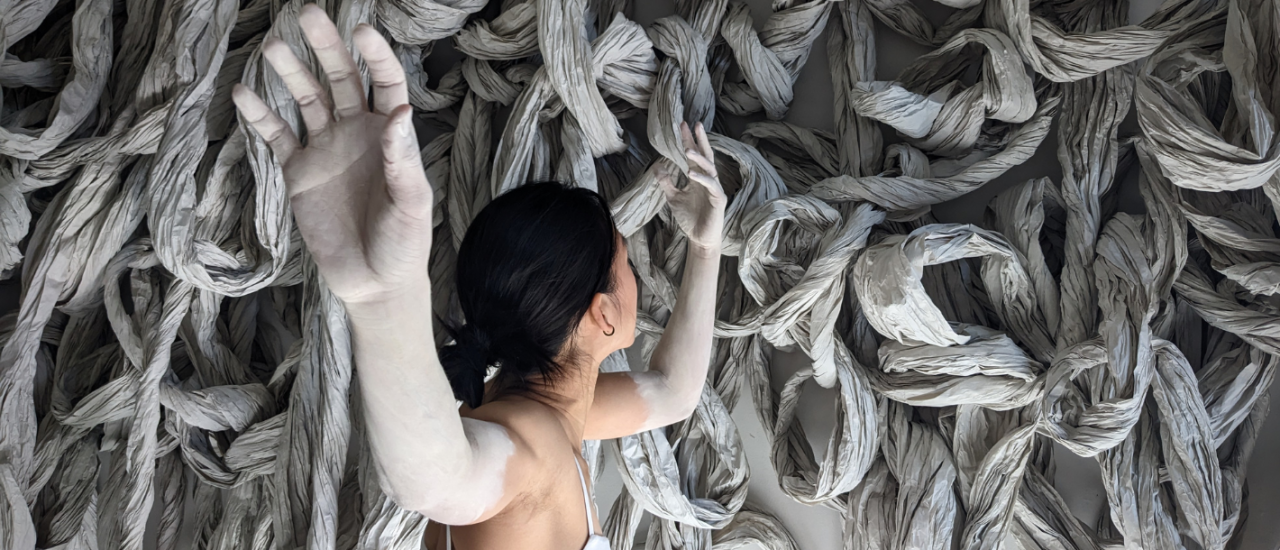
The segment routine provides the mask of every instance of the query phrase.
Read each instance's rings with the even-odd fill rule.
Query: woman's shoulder
[[[567,436],[554,410],[543,404],[531,399],[511,397],[485,403],[474,409],[464,409],[459,412],[462,417],[494,423],[502,426],[514,437],[518,437],[541,458],[553,461],[563,460],[564,449],[569,449]]]
[[[563,485],[565,472],[564,465],[574,460],[568,438],[554,412],[544,405],[535,401],[524,399],[504,399],[483,404],[479,408],[460,411],[462,417],[497,424],[503,427],[511,438],[519,441],[517,447],[523,451],[521,459],[524,464],[519,469],[527,473],[537,471],[536,475],[525,480],[532,483],[498,515],[505,517],[533,513],[540,508],[537,503],[544,502],[557,486]]]

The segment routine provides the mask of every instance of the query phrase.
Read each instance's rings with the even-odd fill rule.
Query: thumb
[[[660,190],[668,201],[674,198],[677,190],[674,184],[675,171],[668,160],[665,164],[661,159],[655,169],[655,178]]]
[[[383,131],[382,140],[384,171],[388,193],[394,203],[410,212],[430,212],[432,196],[432,191],[426,176],[412,121],[412,106],[405,104],[393,110]]]
[[[661,191],[667,201],[670,202],[676,199],[678,191],[675,187],[671,178],[661,178],[658,183]]]

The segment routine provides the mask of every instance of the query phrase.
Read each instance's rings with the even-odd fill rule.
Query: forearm
[[[664,376],[670,398],[676,401],[669,405],[676,410],[691,411],[696,405],[705,382],[711,358],[718,274],[721,250],[718,244],[706,249],[698,249],[691,246],[687,254],[685,267],[675,306],[651,358],[649,370],[661,372]]]
[[[358,373],[368,437],[383,480],[383,486],[400,505],[410,507],[426,505],[423,501],[431,493],[439,494],[444,484],[461,479],[469,463],[471,449],[460,419],[450,384],[439,362],[434,343],[431,320],[430,284],[426,282],[405,296],[376,303],[348,305],[356,369]]]

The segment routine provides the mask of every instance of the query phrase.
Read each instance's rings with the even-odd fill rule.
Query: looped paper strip
[[[765,431],[776,482],[789,498],[840,513],[844,548],[1227,548],[1245,526],[1247,466],[1267,412],[1280,349],[1280,237],[1275,231],[1280,175],[1275,116],[1280,110],[1280,13],[1274,0],[1174,0],[1132,26],[1126,2],[943,1],[952,11],[937,25],[911,0],[775,1],[758,31],[748,5],[727,0],[678,0],[673,14],[641,26],[626,0],[373,0],[324,5],[346,42],[359,22],[377,23],[404,67],[436,203],[431,275],[437,316],[460,321],[452,271],[469,221],[496,195],[532,180],[556,179],[597,190],[609,200],[640,280],[639,346],[604,361],[606,372],[645,364],[675,304],[688,240],[674,224],[655,176],[687,170],[679,124],[705,124],[728,199],[712,365],[695,415],[670,427],[583,447],[596,481],[609,454],[625,485],[601,527],[618,550],[634,548],[646,513],[645,548],[798,548],[794,535],[750,498],[748,465],[732,412],[750,405]],[[0,276],[21,283],[19,311],[0,318],[0,548],[171,548],[188,532],[202,548],[421,548],[428,519],[400,508],[381,490],[361,419],[344,313],[323,285],[290,218],[279,163],[230,102],[231,85],[241,81],[300,130],[297,104],[260,53],[265,37],[278,37],[319,74],[296,20],[301,2],[182,0],[177,2],[13,0],[0,24]],[[943,223],[930,208],[974,192],[1032,158],[1056,122],[1059,176],[1013,182],[997,192],[978,224]],[[1098,461],[1106,499],[1103,522],[1083,526],[1055,488],[1054,445]],[[833,95],[832,126],[808,129],[786,120],[799,75],[823,31]],[[834,392],[834,425],[819,461],[798,415],[810,380]],[[932,50],[889,80],[876,74],[876,22]],[[774,348],[802,351],[813,363],[773,386]],[[1117,212],[1117,201],[1134,171],[1143,213]],[[441,71],[428,71],[427,58],[446,46],[462,55]],[[1121,122],[1135,108],[1139,133],[1127,136]]]

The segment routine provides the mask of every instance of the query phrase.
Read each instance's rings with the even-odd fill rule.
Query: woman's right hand
[[[263,43],[263,54],[283,80],[298,103],[308,133],[305,147],[287,124],[248,88],[237,83],[232,97],[242,116],[266,141],[280,163],[296,223],[327,287],[347,305],[396,299],[416,286],[426,285],[431,244],[433,194],[425,174],[412,122],[404,71],[386,40],[372,27],[364,23],[354,30],[353,39],[369,69],[375,91],[372,111],[367,104],[359,70],[331,20],[323,10],[310,2],[301,9],[298,22],[329,80],[332,98],[282,39],[272,38]]]
[[[718,178],[715,166],[714,153],[701,122],[697,123],[695,130],[691,132],[689,125],[682,121],[681,126],[682,137],[689,168],[687,175],[690,182],[684,189],[676,189],[674,182],[676,174],[672,169],[658,175],[658,182],[667,200],[674,220],[687,237],[694,248],[719,258],[723,231],[724,216],[727,200]]]

